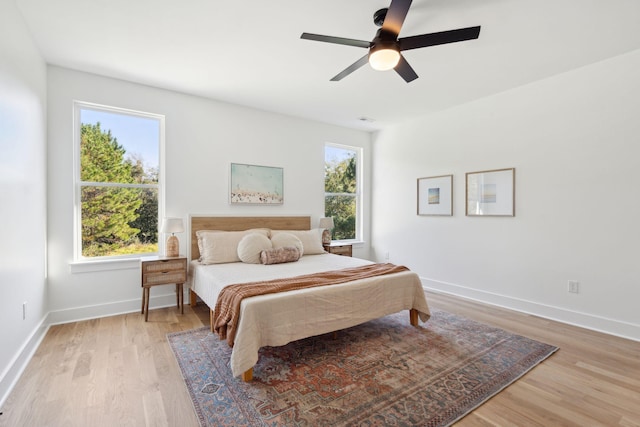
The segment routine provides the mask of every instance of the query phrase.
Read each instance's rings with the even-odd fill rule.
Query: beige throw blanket
[[[229,346],[233,347],[240,311],[241,299],[261,295],[342,283],[372,277],[407,271],[408,267],[384,263],[324,272],[261,282],[244,283],[226,286],[219,294],[213,314],[214,324],[214,329],[221,339],[227,339]]]

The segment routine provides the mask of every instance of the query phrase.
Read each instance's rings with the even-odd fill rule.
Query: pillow
[[[239,242],[237,252],[239,258],[242,262],[247,263],[259,264],[261,260],[261,252],[272,249],[272,244],[269,238],[262,234],[256,233],[252,233],[244,236]]]
[[[301,254],[298,248],[294,246],[290,246],[286,247],[281,247],[264,250],[260,253],[260,259],[261,263],[266,265],[273,264],[292,262],[298,261],[301,255]]]
[[[240,241],[246,234],[257,233],[269,237],[269,229],[250,229],[252,230],[238,231],[200,230],[195,233],[198,240],[198,244],[200,255],[199,261],[203,264],[214,264],[236,262],[240,262],[238,255],[238,245]]]
[[[272,230],[271,232],[272,238],[281,233],[289,233],[294,235],[299,238],[303,245],[303,249],[302,253],[305,255],[320,254],[326,253],[322,244],[322,235],[323,229],[319,228],[309,230]]]
[[[295,235],[291,233],[282,232],[272,236],[271,241],[274,248],[289,247],[296,247],[299,251],[301,257],[304,253],[303,242]]]

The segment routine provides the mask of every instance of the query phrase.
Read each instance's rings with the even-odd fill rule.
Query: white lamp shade
[[[334,222],[332,217],[324,217],[320,219],[319,224],[319,228],[324,229],[332,230],[334,227]]]
[[[166,233],[180,233],[184,232],[184,226],[182,218],[164,218],[163,224],[161,232]]]
[[[390,48],[383,48],[376,50],[372,50],[369,56],[369,62],[371,66],[374,70],[383,71],[389,70],[395,67],[398,63],[400,58],[400,54],[397,50]]]

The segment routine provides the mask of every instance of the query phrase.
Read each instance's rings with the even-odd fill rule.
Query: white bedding
[[[236,377],[257,364],[259,348],[265,346],[280,346],[292,341],[349,327],[402,310],[417,309],[423,322],[429,319],[429,309],[419,277],[411,271],[354,281],[343,284],[319,287],[253,297],[242,300],[240,319],[231,358],[232,373]],[[192,289],[210,308],[214,308],[217,297],[222,288],[231,284],[255,282],[365,265],[372,263],[361,259],[329,254],[304,256],[297,262],[271,265],[236,263],[201,265],[196,261],[191,262]]]

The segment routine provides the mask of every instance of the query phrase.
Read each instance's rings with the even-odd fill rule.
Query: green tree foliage
[[[140,195],[142,203],[137,212],[139,216],[129,225],[140,230],[138,237],[140,243],[147,244],[157,244],[158,240],[158,193],[157,189],[142,189]],[[158,182],[158,170],[154,168],[145,171],[143,160],[137,156],[133,156],[128,160],[132,165],[132,175],[136,183],[145,184],[154,184]]]
[[[353,156],[338,162],[325,162],[325,216],[334,218],[334,222],[333,239],[339,240],[346,239],[354,239],[356,236],[356,193],[357,189],[356,170],[356,161],[355,156]]]
[[[143,203],[139,189],[131,188],[108,187],[96,185],[88,185],[81,188],[82,244],[83,256],[97,256],[108,255],[124,245],[135,242],[140,230],[131,225],[139,216],[137,211]],[[134,164],[130,161],[125,160],[125,149],[117,143],[116,138],[112,136],[110,131],[103,131],[99,124],[81,124],[81,180],[85,182],[135,183]]]
[[[140,216],[129,225],[140,230],[137,237],[142,244],[157,244],[158,240],[158,193],[156,189],[142,189],[140,195],[142,204],[136,213]]]

